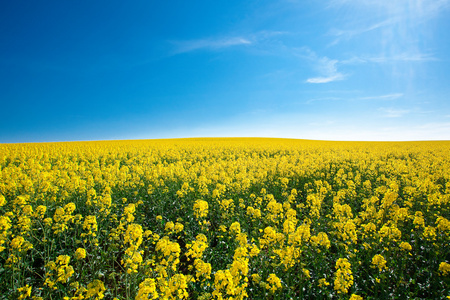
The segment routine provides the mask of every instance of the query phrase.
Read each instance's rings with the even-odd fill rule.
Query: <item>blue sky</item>
[[[0,97],[2,112],[0,119],[0,143],[91,140],[236,136],[275,137],[338,140],[450,140],[450,0],[347,0],[195,1],[18,1],[3,2],[0,12]]]

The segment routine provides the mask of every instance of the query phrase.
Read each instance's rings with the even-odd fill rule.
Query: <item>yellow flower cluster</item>
[[[207,239],[205,235],[204,234],[200,234],[196,236],[196,240],[191,243],[187,244],[188,249],[186,253],[188,260],[193,259],[201,258],[203,256],[203,252],[205,251],[208,246],[207,243]]]
[[[450,275],[450,264],[446,262],[441,262],[439,266],[439,270],[442,274],[443,275],[445,276]]]
[[[53,216],[53,221],[54,221],[52,229],[53,229],[55,234],[59,234],[65,232],[68,227],[68,223],[72,222],[74,220],[74,216],[71,214],[75,211],[76,207],[74,203],[70,202],[63,207],[58,207],[55,212]]]
[[[73,267],[69,265],[70,261],[70,256],[65,255],[61,255],[57,257],[56,261],[50,261],[45,265],[48,270],[46,274],[45,285],[56,290],[57,288],[56,283],[60,282],[65,284],[74,273]]]
[[[88,232],[81,233],[80,237],[85,238],[84,242],[86,243],[87,241],[86,237],[96,237],[98,228],[96,216],[90,215],[88,216],[86,216],[83,223],[83,229]]]
[[[25,299],[30,296],[31,296],[31,292],[32,288],[27,284],[28,285],[18,288],[17,290],[19,294],[19,297],[16,299],[21,300]]]
[[[0,252],[1,252],[7,248],[3,246],[8,240],[8,236],[9,236],[11,232],[9,230],[11,227],[11,221],[9,217],[5,216],[0,216]]]
[[[203,200],[196,200],[193,207],[194,211],[194,216],[198,219],[204,218],[207,216],[208,212],[208,206],[209,208],[208,202],[207,202]]]
[[[348,293],[349,289],[353,284],[353,277],[351,267],[351,265],[346,258],[341,258],[336,261],[336,268],[334,285],[334,289],[339,293]]]
[[[377,269],[381,272],[383,270],[387,270],[386,262],[385,258],[381,255],[377,254],[372,259],[372,263],[374,267],[379,268]]]
[[[78,248],[75,253],[75,255],[74,255],[77,260],[80,260],[85,258],[86,256],[86,250],[83,248]]]
[[[143,261],[142,255],[143,251],[139,251],[139,248],[143,241],[143,231],[142,226],[138,224],[133,223],[128,225],[127,229],[124,235],[124,243],[129,246],[125,249],[124,259],[121,261],[127,271],[128,274],[134,273],[138,273],[138,268]]]
[[[148,278],[139,284],[139,290],[137,295],[136,296],[135,300],[140,300],[157,299],[159,295],[157,291],[155,280],[151,278]]]
[[[92,297],[95,297],[91,299],[99,300],[104,298],[104,293],[106,290],[106,289],[103,282],[101,280],[97,280],[97,279],[92,282],[88,284],[87,288],[86,297],[88,299]]]
[[[271,292],[275,292],[277,289],[281,289],[282,287],[281,280],[273,273],[271,273],[267,279],[268,285],[266,285],[266,288],[270,289]]]

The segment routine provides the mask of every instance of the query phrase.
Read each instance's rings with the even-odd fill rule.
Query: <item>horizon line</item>
[[[349,140],[319,139],[303,138],[281,137],[269,137],[247,136],[219,136],[215,137],[207,136],[193,136],[189,137],[147,138],[114,139],[74,140],[49,141],[33,142],[0,142],[0,145],[34,144],[45,144],[68,143],[82,143],[105,142],[115,142],[138,141],[146,141],[169,140],[176,140],[199,139],[266,139],[291,140],[306,141],[329,142],[340,142],[383,143],[400,143],[423,142],[450,142],[450,140],[443,139],[417,140]]]

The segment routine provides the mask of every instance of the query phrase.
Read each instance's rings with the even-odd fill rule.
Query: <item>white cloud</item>
[[[338,44],[340,41],[345,40],[349,40],[359,35],[372,31],[385,27],[390,25],[395,21],[394,18],[391,18],[386,20],[370,25],[363,27],[365,28],[353,29],[338,29],[334,28],[329,31],[329,35],[334,36],[336,37],[334,41],[329,44],[328,46],[332,46]]]
[[[172,41],[171,43],[176,46],[175,53],[176,54],[189,52],[202,49],[216,50],[231,47],[233,46],[248,45],[252,44],[252,41],[246,38],[237,36],[235,37],[229,37],[214,39],[203,39],[183,41]]]
[[[321,97],[319,98],[313,98],[306,101],[305,104],[309,104],[314,102],[323,101],[338,101],[345,100],[345,98],[335,97]]]
[[[282,35],[286,35],[291,34],[287,31],[283,31],[267,30],[261,30],[263,31],[259,31],[252,35],[252,36],[254,40],[260,40],[269,39],[273,37]]]
[[[402,97],[405,95],[402,93],[393,93],[391,94],[382,95],[374,96],[370,96],[356,98],[359,100],[394,100]]]
[[[360,47],[355,47],[359,53],[355,53],[353,58],[341,62],[341,64],[367,63],[388,64],[392,67],[392,74],[406,73],[403,80],[411,85],[416,73],[426,72],[424,65],[411,66],[415,63],[425,62],[438,60],[434,53],[436,36],[434,35],[436,22],[431,20],[440,17],[445,17],[450,8],[450,0],[328,0],[328,8],[337,10],[342,17],[337,19],[334,28],[327,33],[332,37],[329,46],[335,45],[343,41],[349,41],[355,44],[377,42],[370,45],[370,48],[364,49]],[[361,51],[367,52],[364,55]]]
[[[341,74],[336,74],[336,75],[325,77],[315,77],[307,79],[306,82],[311,83],[327,83],[344,79],[344,76]]]
[[[402,53],[396,53],[389,54],[385,53],[381,55],[375,56],[366,56],[368,55],[354,56],[349,59],[340,61],[340,64],[345,65],[352,65],[372,63],[379,64],[389,64],[393,65],[397,63],[401,63],[414,62],[418,63],[432,61],[438,61],[438,59],[431,54],[421,53],[417,52],[413,53],[413,52],[408,53],[404,52]]]
[[[450,7],[450,0],[376,0],[330,0],[329,2],[330,6],[345,6],[367,8],[373,11],[375,9],[379,9],[393,15],[401,15],[408,14],[416,18],[427,18],[432,17],[437,14]]]
[[[315,77],[309,78],[305,81],[308,83],[327,83],[335,81],[343,80],[346,76],[342,73],[337,70],[338,60],[333,60],[325,57],[317,59],[314,54],[313,58],[316,63],[315,67],[322,76]]]
[[[402,93],[390,93],[392,94],[387,94],[374,96],[354,97],[325,97],[313,98],[306,101],[305,104],[308,104],[319,101],[365,101],[369,100],[374,101],[391,101],[402,97],[405,95]]]
[[[263,44],[268,41],[270,42],[278,36],[285,35],[289,34],[289,32],[284,31],[262,30],[242,36],[236,35],[237,36],[231,35],[220,37],[207,38],[201,39],[188,40],[168,41],[175,46],[174,54],[178,54],[183,53],[204,49],[209,50],[218,50],[232,47],[241,46],[246,46],[259,44]]]
[[[416,52],[417,53],[398,53],[390,56],[382,55],[384,56],[370,57],[362,58],[363,61],[379,63],[405,62],[416,62],[433,61],[438,60],[430,54],[428,54]]]
[[[384,113],[383,117],[390,118],[398,118],[402,117],[407,114],[411,112],[410,110],[404,109],[386,108],[380,108],[379,110],[383,112]]]

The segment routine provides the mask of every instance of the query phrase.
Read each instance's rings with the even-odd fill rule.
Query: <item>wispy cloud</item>
[[[379,63],[404,62],[417,62],[432,61],[436,61],[437,59],[430,54],[421,53],[415,52],[417,53],[409,53],[403,52],[405,53],[398,53],[394,55],[390,56],[382,56],[370,57],[362,58],[363,61]]]
[[[333,37],[329,46],[333,46],[343,41],[354,39],[350,42],[362,45],[370,45],[371,48],[355,47],[355,57],[342,62],[342,64],[351,63],[366,63],[391,64],[393,74],[401,72],[406,73],[417,69],[411,67],[411,63],[434,61],[438,60],[433,51],[434,46],[433,37],[435,22],[431,22],[432,19],[442,16],[450,10],[450,0],[356,0],[328,0],[329,8],[347,12],[344,18],[340,18],[336,23],[341,28],[337,30],[336,26],[328,32],[328,36]],[[413,79],[406,77],[405,82]]]
[[[374,96],[360,97],[356,99],[360,100],[394,100],[402,97],[405,95],[402,93],[393,93],[392,94],[388,94],[382,95]]]
[[[375,1],[371,0],[329,0],[329,6],[341,6],[366,7],[372,9],[381,9],[391,14],[395,14],[397,15],[407,13],[417,18],[426,18],[431,17],[450,7],[450,0],[399,0],[394,1],[390,0],[379,0]]]
[[[344,79],[344,76],[341,74],[336,74],[331,76],[325,77],[315,77],[307,79],[306,82],[311,83],[327,83]]]
[[[405,95],[402,93],[392,93],[390,94],[378,95],[374,96],[354,97],[325,97],[313,98],[306,101],[305,104],[309,104],[314,102],[323,101],[391,101],[402,97]],[[380,110],[388,110],[384,108]]]
[[[314,59],[316,63],[315,67],[322,76],[308,78],[306,81],[308,83],[316,83],[314,84],[327,83],[342,80],[346,77],[343,73],[339,72],[337,68],[338,60],[332,59],[327,58],[329,57],[323,57],[318,59],[316,58]]]
[[[319,98],[313,98],[306,101],[305,104],[310,104],[314,102],[325,101],[339,101],[346,100],[345,98],[337,97],[321,97]]]
[[[340,29],[334,28],[330,30],[328,34],[335,37],[335,39],[327,46],[332,46],[338,44],[340,41],[345,40],[349,40],[355,37],[368,32],[376,30],[380,28],[385,27],[392,24],[395,20],[394,18],[391,18],[371,25],[366,26],[362,28],[354,29]]]
[[[404,52],[402,53],[384,53],[380,55],[372,56],[366,55],[354,56],[348,59],[340,61],[340,64],[345,65],[372,64],[384,64],[393,66],[397,64],[404,63],[421,63],[434,61],[438,61],[440,60],[430,53],[410,52]]]
[[[175,45],[175,49],[174,53],[177,54],[189,52],[202,49],[217,50],[230,47],[237,46],[248,45],[252,44],[252,41],[244,37],[237,36],[233,37],[216,38],[180,41],[171,41],[172,44]]]
[[[229,35],[221,37],[213,37],[200,39],[186,40],[182,40],[168,41],[175,47],[174,54],[184,53],[199,50],[219,50],[227,48],[242,46],[254,46],[258,44],[263,44],[271,41],[278,36],[283,35],[289,34],[289,32],[283,31],[267,30],[263,30],[243,35]]]
[[[268,30],[262,30],[250,35],[252,38],[252,40],[259,41],[269,39],[278,36],[282,35],[286,35],[291,34],[287,31]]]
[[[398,118],[402,117],[407,114],[411,112],[410,110],[404,109],[386,108],[379,108],[379,110],[383,112],[383,117],[390,118]]]

